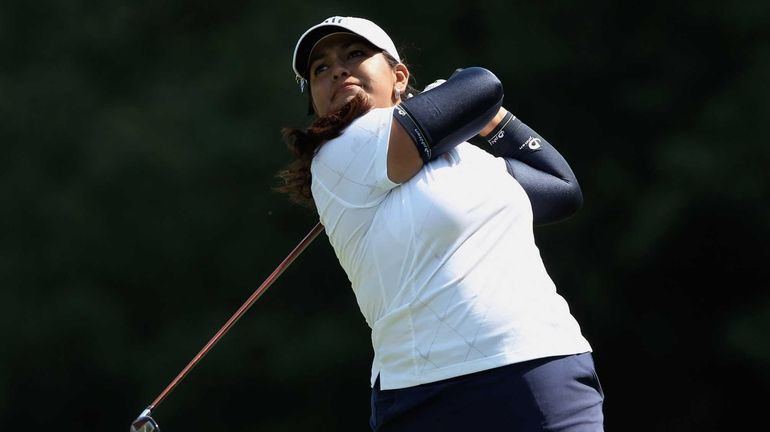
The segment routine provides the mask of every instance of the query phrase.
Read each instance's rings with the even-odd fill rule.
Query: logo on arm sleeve
[[[494,146],[500,139],[504,138],[505,134],[505,130],[500,130],[500,132],[496,134],[491,138],[488,141],[490,145]]]
[[[530,136],[519,148],[519,150],[524,150],[526,146],[528,149],[532,151],[536,151],[540,149],[541,147],[541,138],[538,138]]]

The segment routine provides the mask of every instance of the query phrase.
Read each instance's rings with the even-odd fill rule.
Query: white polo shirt
[[[371,379],[372,385],[379,373],[381,389],[404,388],[541,357],[587,352],[592,349],[546,271],[534,241],[531,205],[522,187],[507,172],[503,161],[466,142],[424,166],[414,177],[399,186],[387,177],[387,155],[393,108],[374,109],[352,123],[341,136],[322,145],[311,165],[313,196],[326,233],[352,285],[359,306],[372,331],[374,354]]]

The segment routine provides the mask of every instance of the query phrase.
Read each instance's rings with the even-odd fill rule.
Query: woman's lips
[[[357,84],[351,83],[346,83],[341,86],[334,91],[333,98],[335,98],[340,94],[342,94],[359,87]]]

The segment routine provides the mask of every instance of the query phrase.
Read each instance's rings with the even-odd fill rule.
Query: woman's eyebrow
[[[310,56],[308,66],[312,66],[314,62],[322,58],[331,50],[337,47],[344,50],[355,44],[363,42],[357,40],[352,41],[348,42],[337,45],[321,50]]]

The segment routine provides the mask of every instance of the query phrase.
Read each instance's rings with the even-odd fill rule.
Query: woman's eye
[[[362,56],[364,55],[364,52],[361,50],[355,49],[357,50],[353,50],[348,53],[348,57],[351,58]]]
[[[313,70],[314,75],[317,75],[321,73],[327,69],[327,66],[324,64],[318,64]]]

